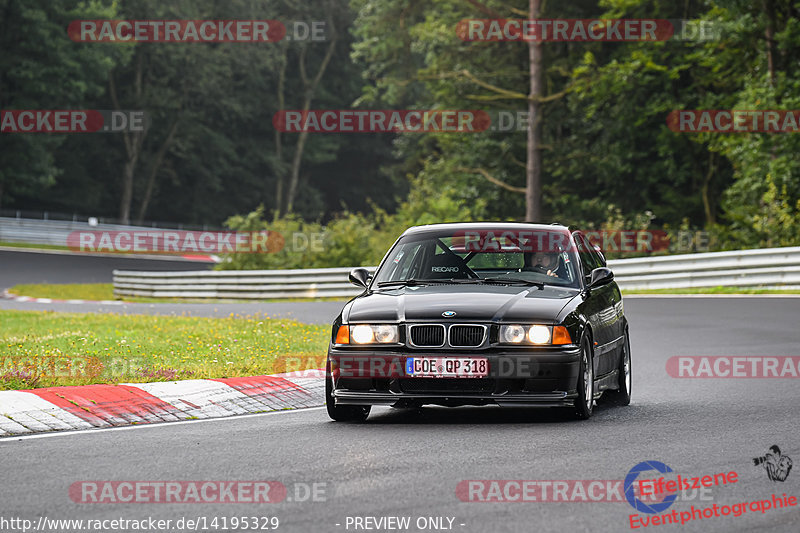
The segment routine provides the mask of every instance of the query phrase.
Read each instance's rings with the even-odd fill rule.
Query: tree
[[[497,1],[457,0],[429,4],[408,0],[404,2],[362,1],[354,3],[359,11],[355,32],[360,39],[354,46],[354,57],[366,64],[369,84],[365,86],[362,101],[373,102],[382,100],[399,107],[419,106],[474,108],[476,104],[495,111],[527,110],[529,121],[524,132],[486,133],[480,136],[461,135],[458,142],[450,142],[451,134],[428,134],[436,148],[422,156],[406,154],[417,159],[422,168],[417,171],[434,179],[457,181],[465,185],[465,201],[471,201],[477,195],[491,198],[488,215],[540,221],[545,217],[542,211],[542,180],[547,175],[541,152],[552,148],[545,140],[555,128],[549,128],[545,108],[565,96],[568,78],[562,61],[575,55],[575,50],[561,45],[546,46],[541,42],[464,42],[457,37],[456,30],[461,20],[479,18],[519,18],[544,16],[540,0],[528,0],[524,8]],[[578,18],[592,2],[578,2],[557,8],[560,16]],[[404,144],[415,149],[428,140]]]
[[[71,42],[64,28],[74,19],[114,18],[116,14],[115,4],[109,0],[72,1],[56,3],[45,0],[0,0],[0,109],[56,109],[83,108],[85,100],[101,93],[109,70],[125,56],[125,50],[102,47],[83,47]],[[0,206],[19,195],[37,194],[54,184],[57,176],[63,171],[54,159],[53,153],[66,139],[65,135],[3,133],[3,146],[0,152]]]
[[[327,42],[324,54],[320,60],[315,73],[310,77],[308,73],[307,58],[309,47],[306,43],[300,46],[297,62],[297,67],[300,74],[302,101],[301,109],[305,114],[310,110],[313,98],[331,60],[338,40],[337,30],[332,11],[333,4],[326,2]],[[292,160],[288,185],[284,202],[279,198],[278,210],[279,214],[285,205],[285,212],[292,212],[298,188],[300,176],[300,170],[305,146],[308,138],[309,132],[305,130],[299,133]]]
[[[525,220],[533,222],[542,221],[541,208],[541,168],[542,160],[540,151],[542,126],[541,105],[540,101],[543,95],[542,78],[543,43],[532,39],[528,44],[529,60],[530,91],[528,98],[528,111],[529,117],[527,135],[526,170],[526,211]],[[529,0],[529,9],[528,18],[532,20],[540,18],[541,12],[541,0]]]

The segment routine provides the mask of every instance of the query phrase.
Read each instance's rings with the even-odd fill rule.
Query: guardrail
[[[777,248],[705,253],[608,261],[610,266],[620,287],[624,289],[650,289],[697,288],[723,286],[740,287],[767,287],[800,288],[800,247]]]
[[[135,296],[156,298],[225,299],[262,299],[347,297],[356,295],[361,291],[348,282],[349,267],[341,268],[279,270],[167,272],[114,271],[114,297]],[[759,286],[800,288],[800,247],[707,253],[614,260],[608,262],[615,274],[615,278],[622,289],[649,289],[696,288],[722,286],[749,287]],[[374,272],[375,267],[368,267],[369,272]]]
[[[114,297],[127,296],[178,298],[242,299],[303,298],[342,297],[358,295],[360,291],[348,281],[348,274],[352,268],[338,268],[279,270],[160,272],[113,271]],[[370,274],[374,272],[375,267],[369,267]]]
[[[95,220],[92,225],[88,221],[74,220],[54,220],[13,217],[0,217],[0,242],[39,244],[62,246],[67,246],[67,238],[69,234],[75,231],[144,231],[163,230],[169,227],[164,225],[154,226],[137,226],[103,223]],[[194,230],[206,230],[206,227],[177,225],[177,229]]]

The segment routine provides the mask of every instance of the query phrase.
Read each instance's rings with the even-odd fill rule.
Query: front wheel
[[[333,382],[329,359],[326,366],[326,386],[325,391],[326,403],[326,407],[329,417],[333,420],[339,422],[362,422],[366,420],[372,407],[368,405],[364,406],[359,405],[353,406],[349,405],[343,406],[336,406],[333,396]]]
[[[626,406],[630,404],[631,396],[632,375],[631,370],[631,356],[629,336],[627,327],[624,334],[623,353],[618,368],[618,389],[614,391],[607,391],[603,394],[608,397],[609,403],[620,406]]]
[[[575,401],[575,416],[579,419],[585,420],[591,417],[593,412],[594,398],[594,385],[593,360],[590,340],[588,336],[584,336],[581,342],[581,359],[577,389],[578,389],[578,397]]]

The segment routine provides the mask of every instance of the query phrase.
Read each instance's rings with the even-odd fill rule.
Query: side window
[[[404,257],[395,259],[396,262],[399,262],[399,274],[395,279],[407,279],[410,277],[414,277],[411,271],[413,266],[418,266],[420,251],[422,247],[420,243],[415,243],[405,249],[403,252]]]
[[[606,267],[607,263],[604,255],[599,250],[589,243],[592,256],[593,256],[598,267]]]
[[[390,281],[404,279],[408,276],[409,270],[414,266],[416,258],[419,254],[421,247],[421,243],[409,243],[399,247],[390,261],[384,268],[385,274],[382,275],[383,281]]]
[[[406,279],[419,277],[419,274],[422,270],[422,244],[417,244],[409,253],[400,275],[400,279]]]
[[[582,235],[575,233],[573,236],[577,246],[578,252],[582,266],[584,276],[588,276],[594,269],[602,266],[598,260],[599,258],[591,253],[594,251],[588,243],[583,239]]]

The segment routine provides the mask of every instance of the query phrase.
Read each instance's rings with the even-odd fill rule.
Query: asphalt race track
[[[631,323],[633,362],[633,403],[627,408],[598,407],[593,418],[587,422],[565,421],[558,412],[487,407],[450,409],[427,407],[419,411],[376,409],[364,425],[332,423],[322,408],[233,418],[0,440],[2,459],[2,517],[65,519],[186,519],[234,517],[279,517],[279,531],[305,532],[354,531],[355,517],[411,517],[411,528],[394,531],[433,531],[415,528],[418,517],[451,517],[453,532],[628,531],[634,508],[626,502],[472,502],[459,500],[455,490],[461,480],[621,480],[641,461],[661,461],[686,478],[737,471],[739,482],[715,488],[708,494],[688,493],[667,512],[771,499],[771,495],[800,496],[800,465],[783,482],[769,481],[765,469],[752,463],[776,443],[796,464],[800,459],[800,395],[797,379],[675,379],[665,373],[666,359],[676,355],[800,355],[800,298],[641,298],[625,300],[625,309]],[[80,504],[69,499],[69,485],[82,480],[183,481],[277,480],[288,488],[288,499],[279,503],[165,504],[142,503]],[[684,525],[650,526],[645,530],[694,531],[798,531],[800,509],[794,507],[691,521]],[[326,483],[324,501],[296,501],[307,492],[299,484]]]
[[[212,265],[206,263],[175,260],[159,260],[29,252],[0,251],[0,292],[17,284],[30,283],[111,283],[113,270],[181,271],[210,269]],[[341,302],[237,303],[203,303],[181,304],[120,303],[115,305],[87,302],[78,304],[66,302],[37,303],[0,299],[0,309],[130,314],[185,315],[204,317],[228,317],[232,313],[240,315],[262,314],[270,317],[291,318],[307,323],[329,324],[343,307]]]
[[[16,251],[0,250],[0,291],[18,284],[29,284],[46,283],[55,284],[78,283],[112,283],[112,270],[145,270],[160,271],[209,270],[212,265],[208,263],[179,260],[158,260],[135,258],[98,256],[32,251]]]

